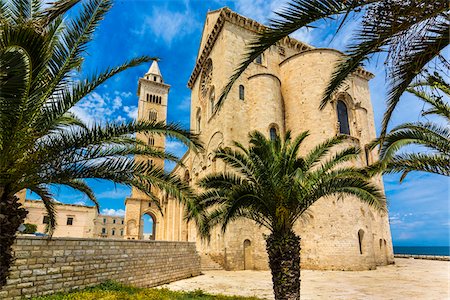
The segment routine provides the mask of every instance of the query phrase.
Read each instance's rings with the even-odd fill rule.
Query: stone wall
[[[416,259],[433,260],[446,261],[450,261],[450,256],[446,256],[428,255],[420,255],[402,254],[395,254],[394,257],[397,258],[403,258]]]
[[[92,285],[98,284],[107,280],[112,280],[139,287],[151,287],[189,277],[200,275],[200,258],[196,250],[195,243],[183,242],[153,241],[110,240],[100,239],[56,238],[49,240],[39,237],[18,237],[14,247],[16,260],[12,267],[8,283],[0,292],[0,299],[20,299],[26,297],[50,294],[56,292],[82,288]]]
[[[372,75],[366,71],[359,70],[350,76],[331,102],[319,110],[324,90],[333,72],[336,61],[342,57],[342,53],[332,49],[315,49],[289,38],[292,44],[283,41],[265,51],[260,63],[252,63],[234,84],[220,110],[216,112],[211,111],[211,100],[217,97],[235,69],[241,62],[246,47],[260,28],[256,22],[225,9],[208,13],[202,38],[199,59],[189,82],[191,90],[191,129],[195,129],[205,146],[204,153],[189,152],[182,158],[183,166],[179,165],[172,172],[182,178],[188,178],[192,188],[202,178],[212,173],[231,171],[222,161],[214,159],[214,151],[219,147],[234,147],[233,140],[248,146],[248,131],[259,130],[268,136],[272,127],[284,135],[285,130],[290,129],[294,137],[307,130],[311,133],[300,149],[300,155],[304,155],[326,139],[340,134],[337,107],[338,100],[346,104],[351,140],[344,146],[357,146],[362,149],[361,155],[345,166],[363,167],[377,159],[377,153],[365,150],[367,144],[376,137],[373,112],[368,82]],[[306,218],[302,218],[295,226],[295,232],[301,236],[301,261],[303,269],[366,270],[394,262],[392,243],[387,213],[377,211],[353,197],[343,195],[319,200],[310,208]],[[208,256],[228,270],[268,269],[267,257],[264,236],[268,232],[247,219],[230,222],[225,235],[219,226],[213,229],[210,242],[203,242],[198,235],[193,224],[186,224],[178,200],[170,199],[167,203],[163,203],[164,217],[157,226],[165,233],[157,239],[195,241],[199,252]],[[382,190],[383,185],[381,177],[373,178],[375,184]],[[239,93],[239,85],[244,87],[244,98]],[[200,126],[196,123],[200,114]],[[336,146],[333,151],[343,150]]]

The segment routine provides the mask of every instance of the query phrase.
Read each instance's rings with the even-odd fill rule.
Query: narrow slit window
[[[215,109],[215,93],[214,88],[213,88],[210,94],[210,109],[211,117],[214,113]]]
[[[358,239],[359,247],[359,251],[362,256],[363,253],[363,244],[364,232],[363,230],[359,230],[358,233]]]
[[[200,133],[201,129],[201,112],[200,108],[197,112],[196,120],[197,124],[196,129],[197,129],[197,133]]]
[[[260,55],[257,56],[255,60],[255,63],[261,65],[262,65],[263,58],[261,53]]]
[[[245,98],[245,89],[243,85],[239,85],[239,98],[240,100],[244,100]]]

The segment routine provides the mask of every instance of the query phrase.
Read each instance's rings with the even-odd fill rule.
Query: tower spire
[[[149,69],[145,75],[145,79],[157,82],[163,83],[163,78],[157,62],[158,61],[154,60],[151,65]]]

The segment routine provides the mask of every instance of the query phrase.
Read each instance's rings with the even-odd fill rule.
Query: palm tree
[[[443,96],[450,97],[450,87],[438,73],[428,76],[426,80],[420,81],[410,86],[407,91],[415,95],[432,107],[426,110],[421,114],[424,116],[436,115],[444,119],[444,124],[440,124],[433,122],[423,122],[407,123],[396,127],[389,132],[384,139],[377,139],[371,144],[372,148],[381,143],[380,156],[380,161],[369,168],[372,170],[384,170],[385,173],[402,173],[400,180],[402,181],[410,171],[423,171],[448,176],[450,176],[450,105],[442,100]],[[422,147],[420,153],[401,152],[407,145],[416,145]]]
[[[209,175],[199,181],[199,186],[205,190],[189,209],[188,218],[196,221],[202,237],[208,239],[211,228],[220,224],[224,233],[229,223],[240,218],[247,218],[268,229],[270,233],[266,238],[266,245],[272,277],[275,299],[300,299],[300,238],[293,230],[294,223],[306,213],[309,207],[322,198],[339,194],[352,195],[380,210],[384,210],[386,206],[383,192],[373,185],[360,169],[348,166],[349,162],[357,157],[360,151],[357,147],[347,147],[330,155],[333,147],[342,145],[347,138],[343,136],[333,137],[318,145],[303,157],[299,156],[300,147],[309,134],[304,132],[294,139],[288,131],[282,141],[278,136],[275,140],[266,139],[261,132],[256,131],[249,134],[249,147],[245,148],[242,144],[234,141],[235,150],[228,148],[217,150],[215,157],[224,161],[231,171]],[[347,166],[341,165],[347,162]]]
[[[190,146],[201,147],[196,137],[175,124],[167,125],[163,122],[134,121],[126,123],[110,123],[87,126],[70,111],[78,102],[108,79],[126,69],[151,61],[152,57],[144,56],[133,59],[121,65],[90,76],[81,77],[81,69],[86,47],[99,23],[111,7],[111,0],[85,0],[77,15],[69,18],[65,13],[77,4],[80,0],[58,0],[42,9],[43,0],[0,0],[0,221],[0,288],[5,283],[12,257],[11,252],[17,229],[28,213],[21,207],[15,194],[24,189],[29,189],[41,198],[47,210],[49,218],[48,230],[50,235],[56,224],[54,205],[50,188],[53,184],[67,186],[84,194],[98,206],[94,193],[84,179],[88,178],[103,179],[122,184],[134,186],[145,193],[158,205],[158,199],[151,193],[151,185],[182,201],[193,196],[192,192],[178,177],[168,174],[162,169],[142,160],[138,162],[133,159],[134,155],[177,161],[176,157],[162,150],[150,147],[133,136],[136,132],[161,135],[176,138]]]
[[[448,62],[442,53],[449,43],[450,29],[448,1],[438,0],[414,0],[408,1],[386,0],[291,0],[282,10],[276,13],[278,18],[270,20],[266,30],[257,34],[256,38],[249,46],[245,57],[223,90],[215,108],[220,107],[234,83],[250,64],[261,54],[271,46],[301,28],[306,27],[314,27],[314,22],[327,19],[334,19],[343,16],[338,31],[350,16],[356,17],[362,15],[362,23],[359,28],[354,34],[354,43],[348,46],[346,55],[338,64],[324,93],[321,108],[329,102],[333,93],[343,84],[344,80],[374,54],[387,52],[385,63],[387,67],[387,73],[389,89],[387,102],[388,106],[384,116],[381,135],[385,134],[392,114],[402,95],[413,80],[422,76],[426,67],[434,67],[439,70],[440,63],[430,64],[433,60],[439,61],[448,66]]]

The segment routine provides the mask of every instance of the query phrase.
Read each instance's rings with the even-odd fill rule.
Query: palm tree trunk
[[[16,233],[18,228],[23,222],[27,214],[27,211],[21,207],[17,197],[9,195],[8,196],[7,189],[2,188],[0,195],[0,288],[4,286],[8,275],[10,266],[13,260],[12,251],[12,246],[16,238]]]
[[[300,238],[292,231],[282,234],[273,233],[266,238],[266,247],[269,258],[269,265],[271,269],[275,300],[296,300],[300,299]]]

